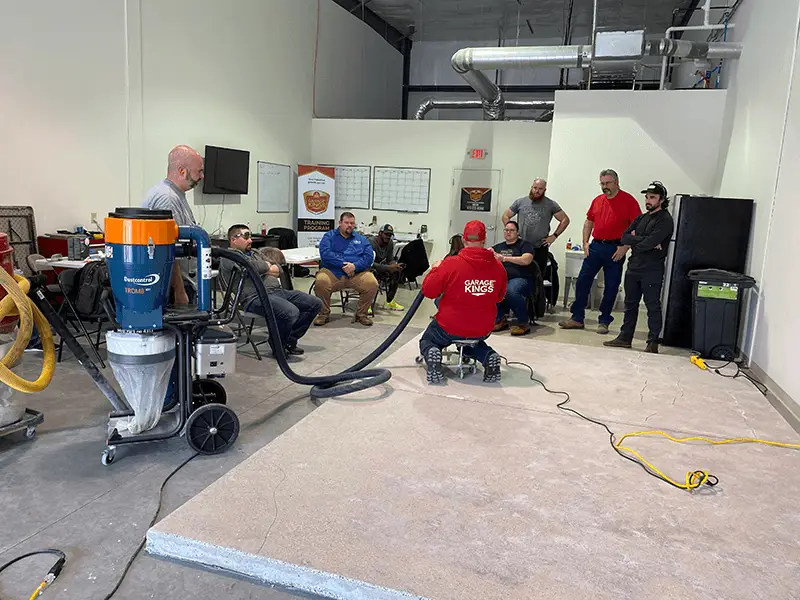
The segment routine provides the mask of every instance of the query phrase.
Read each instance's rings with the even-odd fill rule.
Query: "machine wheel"
[[[475,364],[471,364],[470,367],[470,373],[474,375],[477,372],[477,368]]]
[[[422,364],[424,359],[423,356],[419,355],[417,357],[416,355],[415,362],[418,364]]]
[[[204,404],[190,415],[186,427],[186,436],[190,447],[199,453],[207,455],[221,453],[234,443],[239,434],[239,419],[233,411],[223,404]]]
[[[199,379],[192,382],[192,410],[196,410],[202,406],[208,404],[216,404],[225,405],[227,401],[227,395],[225,389],[218,381],[211,379]]]
[[[32,426],[30,426],[25,429],[24,435],[25,439],[30,440],[34,439],[36,434],[36,427]]]
[[[114,462],[116,451],[114,448],[107,448],[103,453],[101,458],[101,462],[104,466],[108,466]]]

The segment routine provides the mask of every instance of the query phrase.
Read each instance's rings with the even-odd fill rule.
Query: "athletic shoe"
[[[486,358],[484,365],[484,373],[483,382],[499,382],[501,379],[501,358],[495,351]]]
[[[597,332],[598,334],[605,335],[609,333],[609,325],[607,324],[602,323],[598,325]]]
[[[427,380],[429,384],[440,384],[444,383],[445,379],[442,367],[442,353],[440,349],[432,346],[425,355],[425,359],[427,366]]]
[[[393,301],[385,303],[385,308],[392,311],[404,311],[405,307],[397,303],[397,302],[393,300]]]

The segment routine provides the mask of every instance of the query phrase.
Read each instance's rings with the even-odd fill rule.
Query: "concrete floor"
[[[29,550],[58,546],[68,554],[68,562],[56,585],[43,597],[89,600],[104,598],[116,582],[128,558],[140,542],[157,504],[158,488],[165,477],[192,453],[183,439],[124,449],[110,468],[103,467],[99,460],[104,444],[107,403],[67,351],[64,362],[58,366],[55,380],[46,391],[25,398],[30,407],[45,412],[45,420],[33,442],[0,437],[0,504],[3,508],[3,525],[0,529],[0,563]],[[307,389],[287,381],[270,359],[259,362],[240,354],[237,374],[225,382],[230,404],[241,418],[242,430],[234,448],[220,456],[196,458],[171,480],[164,493],[163,518],[315,410],[307,395]],[[142,555],[138,558],[115,598],[148,598],[172,593],[180,597],[206,597],[285,599],[309,596],[214,572]],[[308,354],[294,363],[298,372],[338,371],[372,350],[401,318],[402,314],[379,311],[373,329],[352,329],[346,318],[338,317],[326,328],[312,330],[304,341]],[[53,562],[47,557],[26,560],[0,575],[0,598],[27,598]],[[530,337],[589,346],[599,346],[606,338],[590,332],[562,332],[555,325],[564,315],[548,316]],[[399,347],[426,327],[433,307],[428,301],[395,346]],[[401,290],[398,300],[408,305],[417,291]],[[37,359],[26,359],[25,370],[38,368]]]
[[[478,376],[431,389],[424,382],[424,369],[413,365],[417,344],[411,342],[383,362],[395,374],[388,386],[345,400],[332,400],[159,523],[148,536],[152,553],[215,566],[337,598],[434,598],[438,600],[561,598],[797,598],[800,560],[796,498],[800,490],[796,451],[749,445],[727,446],[679,445],[654,439],[635,439],[630,444],[679,481],[689,469],[705,468],[720,478],[720,486],[691,495],[650,477],[614,453],[602,428],[557,411],[558,399],[530,381],[526,369],[508,369],[502,387],[482,384]],[[749,436],[794,442],[797,435],[746,381],[726,379],[696,368],[684,357],[650,355],[498,336],[491,344],[510,359],[528,362],[551,388],[570,390],[573,407],[607,422],[618,433],[663,428],[674,435]],[[220,506],[237,518],[217,520]]]

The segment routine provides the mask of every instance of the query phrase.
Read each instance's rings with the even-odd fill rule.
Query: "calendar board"
[[[376,210],[388,210],[406,212],[428,212],[429,206],[431,169],[426,169],[399,167],[383,167],[375,166],[374,172],[373,203],[372,208]]]
[[[335,167],[335,209],[370,209],[370,183],[371,166],[329,165],[320,165]]]

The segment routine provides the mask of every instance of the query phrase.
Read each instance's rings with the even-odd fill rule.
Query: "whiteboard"
[[[343,209],[347,208],[354,209],[370,209],[370,183],[371,167],[362,165],[351,166],[347,165],[321,165],[335,168],[335,207]]]
[[[292,168],[287,165],[258,161],[258,182],[257,213],[290,212],[292,193]]]
[[[378,210],[387,210],[407,212],[428,212],[429,208],[430,185],[431,169],[425,169],[401,167],[382,167],[376,166],[374,170],[373,209]]]

